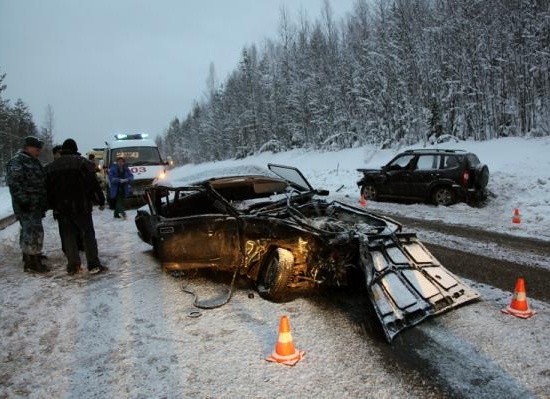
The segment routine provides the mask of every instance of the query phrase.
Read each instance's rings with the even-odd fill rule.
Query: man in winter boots
[[[49,201],[58,219],[60,236],[67,260],[67,273],[72,274],[78,273],[81,269],[81,264],[78,246],[77,237],[82,237],[88,270],[90,274],[100,273],[109,270],[100,263],[92,216],[93,205],[97,203],[102,211],[105,203],[105,197],[97,181],[94,168],[88,160],[80,155],[75,141],[69,138],[62,144],[61,157],[48,164],[47,173],[47,189]]]
[[[51,271],[48,267],[42,263],[42,253],[44,234],[42,220],[48,207],[45,172],[38,158],[44,142],[33,136],[29,136],[24,138],[23,147],[8,163],[6,167],[6,178],[12,200],[12,207],[21,227],[20,234],[20,247],[23,255],[24,271],[43,273]]]

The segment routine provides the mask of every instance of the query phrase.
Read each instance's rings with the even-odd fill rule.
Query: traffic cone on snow
[[[519,210],[517,207],[514,211],[514,216],[513,214],[512,222],[515,224],[520,224],[521,222],[520,213],[519,215]]]
[[[534,315],[536,311],[530,309],[527,300],[524,279],[519,277],[516,282],[514,293],[510,305],[503,309],[502,308],[502,312],[521,318],[528,318]]]
[[[281,363],[286,365],[293,366],[304,356],[305,352],[297,350],[294,345],[290,330],[290,325],[287,316],[282,316],[280,322],[278,338],[275,349],[271,355],[266,358],[267,361]]]
[[[365,198],[365,194],[361,194],[361,197],[359,203],[362,206],[366,206],[367,204],[367,202]]]

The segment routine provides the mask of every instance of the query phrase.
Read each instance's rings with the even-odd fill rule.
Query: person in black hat
[[[48,267],[42,263],[42,253],[44,234],[42,220],[48,207],[45,172],[38,158],[44,143],[36,136],[26,136],[23,141],[23,147],[6,165],[6,178],[12,201],[14,213],[20,224],[20,247],[22,252],[25,272],[33,272],[44,273],[50,271]]]
[[[67,259],[67,272],[72,275],[81,271],[81,262],[78,247],[78,236],[82,238],[89,273],[94,274],[109,270],[99,261],[97,244],[92,216],[93,205],[97,203],[103,211],[105,202],[105,197],[96,179],[94,168],[88,160],[80,155],[76,142],[69,138],[62,143],[61,157],[49,164],[47,170],[47,189],[49,202],[58,219],[59,225],[59,231],[63,248]]]
[[[61,157],[61,155],[62,145],[58,145],[60,144],[56,145],[52,148],[52,152],[54,160],[60,157]]]
[[[61,157],[62,146],[61,144],[57,144],[52,147],[52,152],[53,158],[54,160]],[[59,222],[58,214],[54,210],[53,213],[53,217],[55,221],[56,219],[58,223],[58,227],[60,234],[61,237],[62,235],[62,226]],[[81,236],[79,235],[77,238],[78,247],[79,251],[84,251],[84,247],[83,245]],[[49,164],[45,166],[46,174],[48,174],[48,170],[50,166],[50,164]],[[65,249],[62,241],[62,250],[65,254]]]

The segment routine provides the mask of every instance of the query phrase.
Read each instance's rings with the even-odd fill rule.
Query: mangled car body
[[[327,285],[346,286],[360,277],[366,287],[368,294],[389,342],[402,329],[416,324],[427,317],[475,299],[478,295],[442,266],[413,234],[401,232],[401,226],[393,220],[338,201],[326,201],[327,191],[313,189],[298,169],[287,166],[270,164],[266,170],[202,178],[183,185],[150,187],[146,192],[148,207],[139,209],[135,220],[141,240],[151,244],[165,270],[186,270],[207,267],[237,273],[254,281],[260,295],[268,300],[283,301],[295,290]]]

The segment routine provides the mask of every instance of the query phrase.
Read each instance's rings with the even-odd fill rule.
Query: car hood
[[[456,276],[444,267],[440,263],[412,233],[399,233],[389,236],[372,239],[364,237],[361,244],[362,265],[366,279],[368,293],[387,339],[390,343],[396,335],[403,330],[418,324],[428,317],[444,312],[479,298],[479,294],[465,284]]]

